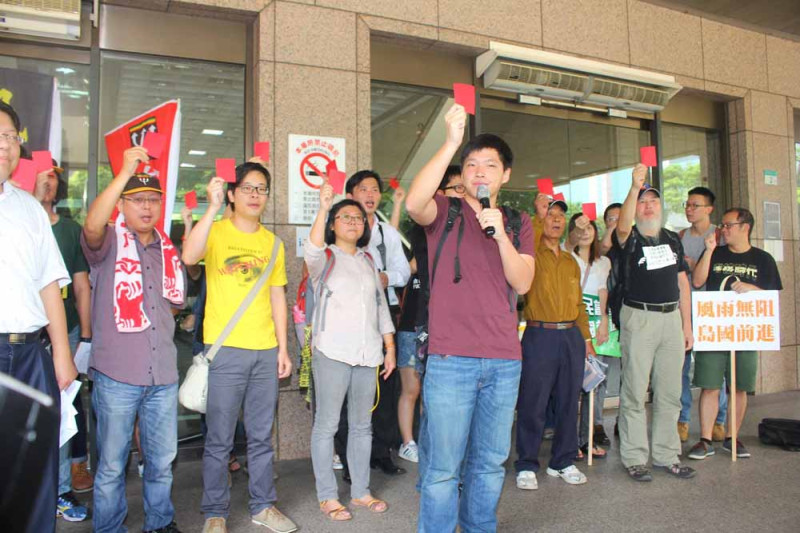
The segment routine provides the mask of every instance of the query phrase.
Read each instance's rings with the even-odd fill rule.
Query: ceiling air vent
[[[80,24],[81,4],[80,0],[0,0],[0,33],[22,34],[49,38],[70,40],[74,41],[80,39]]]

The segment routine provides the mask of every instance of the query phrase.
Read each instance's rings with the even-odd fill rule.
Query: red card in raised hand
[[[582,208],[583,214],[589,218],[592,221],[596,220],[597,216],[596,207],[596,203],[583,203]]]
[[[266,141],[261,142],[254,142],[254,155],[259,157],[263,160],[268,163],[270,159],[270,142]]]
[[[640,162],[644,165],[648,167],[653,167],[657,166],[656,146],[646,146],[640,148]]]
[[[11,177],[22,189],[27,191],[32,194],[35,187],[37,173],[35,164],[32,160],[20,158],[17,166]]]
[[[347,177],[345,173],[340,171],[335,168],[330,168],[329,164],[328,181],[333,188],[335,194],[343,194],[345,182]]]
[[[559,200],[565,202],[566,202],[565,198],[563,194],[564,193],[557,193],[553,195],[553,200]]]
[[[392,177],[389,182],[389,186],[394,190],[396,190],[399,188],[400,184],[396,177]]]
[[[166,135],[155,132],[148,132],[145,136],[142,146],[146,149],[149,157],[153,159],[158,159],[162,154],[166,146],[167,139]]]
[[[474,115],[476,103],[475,88],[473,85],[460,83],[454,83],[453,86],[455,103],[463,106],[467,113]]]
[[[53,167],[52,161],[52,157],[50,151],[35,151],[31,153],[37,174],[38,173],[51,170]]]
[[[190,191],[185,194],[184,199],[185,206],[190,209],[194,209],[198,207],[197,195],[196,191]]]
[[[541,179],[537,179],[537,186],[539,193],[547,195],[552,197],[554,194],[552,179],[548,178],[543,178]]]
[[[235,172],[235,159],[229,158],[224,158],[220,159],[216,159],[216,176],[221,177],[228,183],[235,183],[236,179]]]

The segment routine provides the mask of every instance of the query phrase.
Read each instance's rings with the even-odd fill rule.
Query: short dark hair
[[[379,174],[373,170],[360,170],[355,173],[347,180],[345,188],[346,194],[352,194],[353,190],[364,180],[370,178],[374,178],[378,185],[379,190],[382,194],[384,192],[383,185]]]
[[[234,193],[246,176],[251,172],[255,171],[260,173],[265,177],[268,194],[271,189],[271,177],[269,172],[265,167],[258,163],[250,162],[246,162],[237,166],[235,170],[235,183],[228,183],[227,190],[229,192]],[[232,210],[235,211],[235,202],[231,202],[226,194],[225,196],[226,204],[230,204]]]
[[[438,190],[445,190],[454,177],[461,177],[461,166],[457,165],[449,165],[446,170],[442,179],[438,187]]]
[[[21,123],[20,119],[18,115],[12,106],[0,100],[0,112],[5,113],[11,119],[12,123],[18,134],[21,132]]]
[[[689,189],[687,196],[696,195],[700,195],[706,198],[709,204],[713,207],[715,200],[715,196],[713,192],[709,189],[703,186],[693,187],[690,191]]]
[[[463,168],[464,161],[474,152],[484,149],[493,149],[497,152],[502,164],[504,170],[512,167],[513,163],[513,152],[507,143],[501,138],[495,134],[484,133],[473,138],[463,147],[461,154],[460,163]]]
[[[741,223],[745,223],[749,225],[748,236],[748,240],[750,239],[754,225],[754,217],[752,213],[747,208],[741,207],[734,207],[727,210],[723,213],[723,216],[732,213],[736,213],[737,217],[737,222]]]
[[[351,199],[343,199],[332,206],[327,218],[325,227],[324,240],[326,244],[330,245],[335,244],[336,236],[333,228],[338,211],[347,206],[353,206],[359,209],[364,219],[364,231],[361,237],[357,240],[356,246],[362,248],[368,246],[371,236],[371,230],[367,218],[367,213],[360,203]]]
[[[605,209],[603,215],[603,222],[607,222],[608,215],[610,210],[615,209],[620,209],[622,208],[622,204],[618,202],[616,202],[608,205]]]

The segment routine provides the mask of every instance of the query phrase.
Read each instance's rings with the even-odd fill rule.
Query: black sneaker
[[[645,465],[634,465],[627,468],[628,475],[636,481],[643,482],[651,482],[653,478],[650,469]]]
[[[713,446],[701,440],[692,447],[688,454],[688,458],[696,460],[701,460],[711,456],[715,455],[715,450]]]
[[[146,531],[143,533],[181,533],[177,526],[174,520],[167,525],[161,528],[154,530]]]
[[[662,470],[669,474],[682,479],[689,479],[695,477],[696,472],[692,467],[684,466],[679,463],[676,463],[671,465],[653,465],[653,467],[657,469]]]
[[[594,425],[594,443],[603,446],[610,446],[610,440],[606,433],[602,424]]]
[[[737,458],[750,458],[751,454],[743,444],[737,438],[736,444],[737,448],[737,452],[736,454]],[[722,446],[723,450],[727,451],[728,453],[732,452],[732,438],[726,438],[723,442]]]

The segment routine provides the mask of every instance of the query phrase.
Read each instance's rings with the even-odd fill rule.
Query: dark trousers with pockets
[[[54,398],[55,409],[60,413],[60,393],[56,379],[52,355],[38,342],[24,344],[16,344],[0,343],[0,371]],[[39,490],[35,500],[31,502],[30,515],[27,531],[33,533],[55,532],[58,477],[58,465],[59,449],[58,430],[56,436],[48,452],[42,473]]]
[[[517,447],[518,459],[515,463],[515,470],[539,472],[540,464],[538,457],[544,431],[547,405],[551,395],[555,412],[555,430],[549,467],[558,470],[571,466],[577,453],[577,418],[579,394],[583,377],[586,346],[579,329],[575,327],[563,330],[527,327],[522,342],[523,353],[522,372],[517,407]]]

